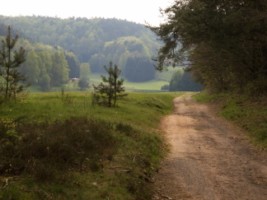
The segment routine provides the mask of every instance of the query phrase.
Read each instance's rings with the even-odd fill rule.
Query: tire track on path
[[[170,152],[163,163],[159,172],[155,177],[155,184],[154,182],[155,193],[153,200],[173,199],[177,200],[181,199],[192,200],[267,200],[267,156],[266,152],[257,151],[248,141],[243,133],[239,129],[228,122],[218,117],[211,111],[207,105],[199,104],[192,100],[191,95],[185,95],[174,99],[174,114],[165,117],[162,121],[161,128],[170,147]]]

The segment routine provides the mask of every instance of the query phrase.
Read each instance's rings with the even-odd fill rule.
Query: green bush
[[[239,103],[234,100],[231,100],[225,104],[222,111],[221,110],[221,115],[226,118],[232,120],[237,120],[245,115],[245,111],[243,109],[241,105],[239,105]]]

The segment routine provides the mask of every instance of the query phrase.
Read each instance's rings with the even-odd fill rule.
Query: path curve
[[[194,102],[189,94],[174,99],[174,114],[165,117],[162,121],[161,127],[170,146],[170,152],[158,173],[155,177],[155,184],[154,182],[155,194],[152,200],[162,200],[167,199],[180,200],[178,199],[193,200],[267,200],[267,156],[266,152],[256,150],[248,141],[238,128],[233,126],[227,121],[215,116],[208,106]]]

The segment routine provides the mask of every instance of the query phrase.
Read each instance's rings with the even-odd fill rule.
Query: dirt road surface
[[[216,116],[208,106],[194,102],[190,96],[184,96],[174,99],[174,114],[165,117],[162,121],[161,128],[163,129],[166,139],[170,146],[170,152],[156,176],[154,185],[155,193],[153,200],[192,200],[267,200],[267,152],[258,150],[249,143],[244,134],[239,129],[228,122]]]

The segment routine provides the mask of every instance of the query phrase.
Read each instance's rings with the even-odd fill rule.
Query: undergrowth
[[[66,99],[56,93],[46,93],[44,94],[33,94],[19,102],[0,105],[1,116],[0,121],[0,199],[24,199],[83,199],[144,200],[151,199],[151,191],[148,183],[156,170],[165,151],[164,144],[157,128],[162,115],[171,111],[172,107],[171,99],[178,94],[130,94],[115,108],[105,108],[91,105],[91,95],[82,93],[69,93]]]
[[[50,180],[58,177],[55,176],[70,170],[74,170],[83,171],[89,169],[93,171],[99,170],[101,164],[100,160],[111,159],[116,149],[116,143],[109,124],[105,122],[101,122],[83,117],[73,118],[63,121],[56,121],[50,124],[46,122],[36,124],[31,122],[27,123],[18,123],[14,122],[13,132],[11,135],[7,126],[6,128],[6,123],[0,121],[0,126],[2,127],[1,134],[0,156],[1,160],[0,173],[11,175],[13,174],[18,175],[24,173],[31,175],[36,179],[42,181]]]
[[[257,145],[262,148],[267,148],[267,104],[266,97],[262,97],[258,98],[254,97],[249,97],[244,95],[224,94],[210,94],[203,92],[195,95],[195,99],[200,102],[218,104],[220,111],[220,115],[229,120],[234,122],[246,130],[247,130],[249,136],[253,142]]]

